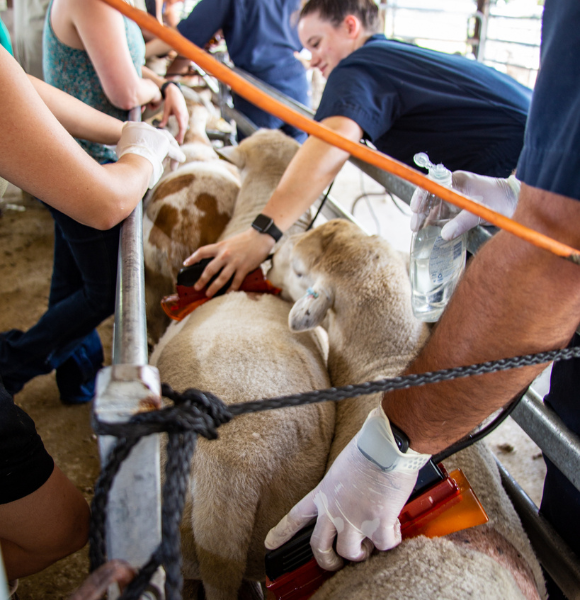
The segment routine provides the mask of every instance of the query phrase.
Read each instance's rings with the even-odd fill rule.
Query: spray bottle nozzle
[[[422,152],[414,155],[414,161],[417,166],[428,169],[430,178],[436,180],[445,185],[451,185],[451,172],[442,164],[433,164],[426,153]]]

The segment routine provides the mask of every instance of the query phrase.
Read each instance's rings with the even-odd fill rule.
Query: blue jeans
[[[50,373],[53,369],[57,370],[56,377],[62,401],[66,403],[87,402],[93,398],[95,376],[103,363],[103,352],[101,342],[95,327],[114,312],[119,236],[119,225],[108,231],[100,231],[81,224],[49,206],[55,224],[54,261],[48,309],[37,323],[27,331],[11,330],[0,335],[0,374],[9,393],[14,394],[20,390],[26,382],[38,375]]]

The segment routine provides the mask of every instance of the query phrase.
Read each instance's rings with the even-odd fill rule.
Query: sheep
[[[220,160],[205,133],[207,110],[204,106],[188,102],[190,110],[190,126],[186,136],[187,142],[182,147],[187,159],[186,163],[173,172],[166,173],[146,200],[143,221],[146,305],[147,309],[148,337],[152,343],[156,343],[170,321],[160,307],[160,299],[174,291],[175,280],[184,260],[199,247],[216,242],[231,217],[240,186],[238,169],[228,162]]]
[[[285,296],[296,301],[289,317],[290,329],[303,332],[325,321],[329,345],[328,366],[331,383],[338,386],[398,375],[427,338],[427,328],[412,315],[410,285],[405,263],[384,239],[367,236],[351,223],[340,219],[323,224],[309,233],[293,236],[278,251],[268,276],[273,283],[285,290]],[[401,599],[462,598],[537,599],[546,595],[541,569],[515,511],[502,487],[493,457],[483,444],[477,444],[449,458],[444,464],[448,470],[459,467],[464,471],[487,511],[490,520],[488,524],[436,539],[421,537],[403,542],[396,550],[373,555],[369,561],[347,567],[332,578],[314,595],[312,600],[370,599],[390,597]],[[337,407],[336,427],[328,467],[360,428],[369,411],[380,402],[380,394],[340,402]]]
[[[220,429],[220,439],[216,441],[199,440],[192,462],[192,478],[182,526],[182,547],[185,579],[201,579],[208,600],[234,600],[244,585],[260,595],[258,582],[264,581],[264,540],[268,530],[323,476],[334,427],[334,405],[327,403],[255,414],[237,418]],[[192,387],[213,392],[228,404],[324,388],[329,385],[322,343],[315,332],[307,332],[296,338],[286,327],[291,304],[275,296],[232,291],[205,303],[182,321],[170,325],[149,360],[159,369],[161,379],[179,391]],[[228,149],[229,157],[241,168],[242,184],[232,219],[221,237],[226,237],[248,226],[265,204],[299,145],[280,132],[263,130],[246,139],[236,148]]]

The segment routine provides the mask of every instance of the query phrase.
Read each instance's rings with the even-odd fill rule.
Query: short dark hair
[[[361,22],[366,31],[377,32],[379,27],[379,13],[377,4],[372,0],[309,0],[303,7],[300,13],[300,19],[309,14],[318,13],[323,20],[329,21],[336,27],[340,25],[348,15],[352,14],[358,18]]]

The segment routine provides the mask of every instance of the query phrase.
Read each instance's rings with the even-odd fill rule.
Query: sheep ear
[[[241,169],[243,168],[245,161],[243,153],[239,151],[238,146],[226,146],[222,148],[214,149],[220,158],[235,165],[236,166]]]
[[[316,285],[308,289],[307,293],[295,303],[289,314],[289,326],[291,331],[298,332],[313,329],[322,323],[329,308],[333,305],[334,299],[333,295],[326,286]]]

